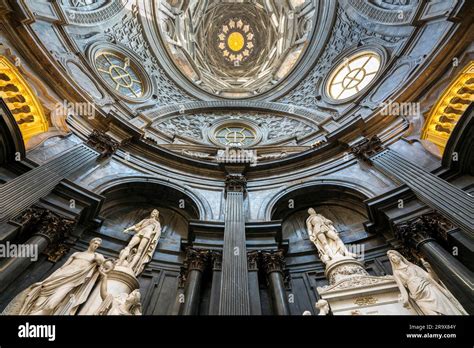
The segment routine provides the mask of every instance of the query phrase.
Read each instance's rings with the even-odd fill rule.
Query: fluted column
[[[246,181],[244,176],[237,174],[228,176],[226,182],[226,199],[223,253],[221,291],[220,295],[219,312],[220,315],[249,315],[250,311],[247,260],[245,229],[244,198],[245,187]]]
[[[363,142],[352,147],[351,150],[355,155],[370,163],[375,167],[390,177],[401,183],[406,184],[416,195],[419,199],[432,208],[440,212],[447,217],[469,235],[474,237],[474,197],[464,191],[435,175],[428,172],[414,163],[407,160],[391,149],[384,149],[379,138],[375,136],[370,139],[365,139]]]
[[[212,272],[212,282],[211,289],[210,302],[209,315],[219,315],[219,308],[220,292],[222,277],[222,252],[213,251],[211,252]]]
[[[23,227],[34,229],[32,236],[23,244],[16,246],[17,250],[28,250],[35,253],[37,258],[42,253],[55,247],[59,247],[59,243],[72,231],[75,221],[64,218],[45,209],[37,208],[30,208],[22,214],[20,219],[24,221]],[[21,257],[13,257],[3,260],[0,264],[0,290],[1,292],[33,262],[32,255],[24,255]]]
[[[290,313],[289,306],[286,294],[284,282],[284,271],[285,263],[283,251],[270,252],[262,252],[262,261],[263,267],[267,275],[270,290],[274,308],[275,314],[280,315],[289,315]]]
[[[68,177],[78,170],[94,162],[100,157],[110,156],[118,147],[119,144],[106,135],[95,130],[90,137],[88,142],[89,146],[82,144],[76,146],[45,164],[37,167],[15,178],[0,186],[0,223],[7,221],[17,215],[40,199],[48,194],[64,179]]]
[[[465,266],[451,254],[444,249],[436,240],[436,236],[442,233],[442,220],[435,215],[430,214],[418,217],[399,224],[395,226],[395,232],[398,238],[402,240],[406,246],[414,248],[424,254],[438,276],[441,280],[470,314],[474,314],[474,304],[472,300],[474,297],[474,274]]]
[[[261,315],[261,303],[260,299],[259,276],[259,269],[260,253],[257,251],[252,251],[247,254],[248,266],[249,289],[250,295],[251,293],[250,300],[250,310],[252,315]]]
[[[184,298],[184,302],[179,314],[183,315],[194,315],[198,314],[200,299],[202,276],[209,262],[210,254],[208,250],[200,250],[188,248],[186,254],[185,266],[186,272]]]

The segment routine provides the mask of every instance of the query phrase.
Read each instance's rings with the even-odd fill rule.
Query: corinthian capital
[[[370,157],[384,150],[384,148],[380,139],[376,134],[370,138],[365,138],[361,141],[350,147],[350,152],[360,159],[366,162],[370,162]]]
[[[455,228],[451,223],[441,216],[435,213],[431,213],[429,214],[425,214],[415,218],[405,221],[394,226],[394,230],[396,237],[403,241],[408,246],[417,248],[422,244],[430,240],[437,238],[447,239],[447,232]]]
[[[267,274],[274,272],[277,272],[284,273],[285,267],[285,263],[284,254],[283,250],[277,250],[279,251],[269,252],[263,252],[261,253],[262,261],[263,268]]]
[[[120,144],[115,140],[110,137],[110,136],[99,130],[94,130],[91,134],[88,139],[87,144],[92,147],[100,153],[102,157],[109,157],[113,155],[117,150]]]

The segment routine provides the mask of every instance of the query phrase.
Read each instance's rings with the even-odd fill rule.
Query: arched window
[[[432,109],[430,114],[427,118],[422,132],[421,139],[426,139],[437,145],[442,155],[452,131],[456,125],[459,119],[467,108],[474,100],[474,60],[466,67],[456,79],[452,82],[439,99]]]
[[[15,66],[4,56],[0,56],[0,96],[5,102],[15,118],[19,126],[25,144],[33,137],[38,134],[48,131],[49,125],[42,106],[31,88]]]

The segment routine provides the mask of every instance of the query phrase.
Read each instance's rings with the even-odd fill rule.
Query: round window
[[[136,99],[144,96],[144,84],[137,71],[130,59],[130,58],[117,53],[113,53],[108,51],[106,52],[100,52],[96,55],[95,62],[97,70],[104,81],[108,84],[110,88],[124,96],[131,99]]]
[[[254,145],[257,141],[257,135],[255,130],[246,125],[242,124],[227,124],[221,126],[217,128],[215,132],[214,137],[217,143],[224,146],[229,147],[246,147]]]
[[[371,51],[363,51],[343,60],[343,62],[336,67],[331,74],[327,84],[327,93],[333,100],[343,100],[354,96],[364,90],[375,77],[379,70],[381,65],[381,59],[379,54]]]

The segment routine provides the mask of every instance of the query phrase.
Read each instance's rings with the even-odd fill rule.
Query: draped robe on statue
[[[45,280],[34,284],[23,292],[24,300],[23,304],[18,314],[23,315],[32,315],[36,314],[49,315],[73,315],[79,306],[86,301],[99,275],[97,268],[103,261],[103,256],[97,253],[93,253],[93,258],[85,252],[79,252],[72,255],[70,259],[60,268]]]

